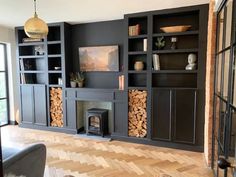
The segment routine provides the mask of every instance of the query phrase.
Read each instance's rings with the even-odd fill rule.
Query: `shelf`
[[[59,41],[49,41],[46,43],[50,45],[51,44],[61,44],[61,43],[60,39]]]
[[[62,73],[62,71],[60,70],[49,70],[48,73]]]
[[[47,56],[49,57],[47,58],[55,58],[62,57],[62,55],[60,54],[51,54]]]
[[[141,73],[139,74],[146,73],[148,72],[145,70],[138,71],[134,70],[129,70],[128,73],[133,73],[137,74]]]
[[[127,37],[130,39],[141,39],[149,37],[145,34],[142,35],[138,35],[132,36]]]
[[[189,53],[198,52],[198,49],[177,49],[173,50],[169,49],[171,50],[157,50],[153,51],[153,54],[161,54],[176,53]]]
[[[32,46],[43,45],[46,43],[42,42],[28,42],[26,43],[19,43],[18,46]]]
[[[44,58],[46,56],[44,55],[27,55],[23,56],[19,56],[19,58]]]
[[[128,87],[129,90],[147,90],[147,87]]]
[[[62,87],[64,85],[53,84],[49,84],[49,87]]]
[[[35,71],[31,70],[29,71],[20,71],[20,73],[27,73],[31,74],[32,72],[32,74],[37,73],[45,73],[45,71]]]
[[[129,55],[146,55],[148,53],[145,51],[131,51],[133,52],[128,52]]]
[[[152,87],[152,89],[166,89],[170,90],[168,89],[177,90],[179,89],[184,90],[182,89],[191,90],[197,90],[197,88],[195,87]]]
[[[39,83],[37,84],[38,83],[31,84],[33,83],[30,83],[26,84],[28,83],[24,84],[21,83],[20,86],[36,86],[34,85],[39,86],[45,86],[46,84]]]
[[[153,34],[153,37],[157,37],[168,36],[175,36],[190,35],[198,35],[199,33],[199,31],[185,31],[187,32],[183,32],[169,33],[157,33]]]
[[[195,70],[153,70],[152,73],[162,73],[166,74],[171,73],[176,73],[185,74],[192,73],[190,74],[195,73],[199,72],[196,70]]]

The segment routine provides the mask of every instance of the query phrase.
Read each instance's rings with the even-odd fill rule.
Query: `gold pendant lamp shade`
[[[38,18],[38,16],[36,12],[36,0],[34,0],[34,4],[35,12],[34,17],[31,18],[26,21],[24,26],[24,30],[27,36],[31,38],[39,38],[41,39],[47,36],[48,32],[48,27],[47,25],[42,19]]]

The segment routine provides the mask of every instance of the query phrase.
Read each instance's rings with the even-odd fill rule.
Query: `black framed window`
[[[7,63],[7,57],[6,44],[0,43],[0,125],[4,125],[9,123],[9,105],[8,90],[8,86]]]

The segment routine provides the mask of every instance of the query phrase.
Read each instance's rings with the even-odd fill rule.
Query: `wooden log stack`
[[[146,109],[147,105],[147,91],[133,90],[129,90],[129,111],[128,115],[129,119],[128,128],[128,132],[129,136],[140,137],[142,138],[146,136],[147,134],[147,113]]]
[[[50,110],[51,122],[51,126],[58,127],[63,127],[63,113],[62,96],[62,89],[60,88],[51,88],[50,93]]]

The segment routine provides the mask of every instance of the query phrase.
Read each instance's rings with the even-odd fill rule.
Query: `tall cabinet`
[[[66,85],[66,68],[70,68],[66,64],[65,60],[70,61],[70,25],[63,23],[56,23],[52,24],[48,24],[49,28],[48,37],[41,40],[30,40],[25,34],[23,27],[17,27],[16,30],[17,54],[17,59],[19,78],[18,82],[19,86],[21,105],[21,122],[20,126],[27,127],[56,130],[59,131],[76,132],[76,127],[71,128],[67,124],[68,121],[65,112],[64,92]]]
[[[135,141],[141,141],[150,142],[153,144],[166,144],[177,147],[180,146],[191,147],[196,150],[203,150],[204,117],[205,91],[205,74],[207,33],[208,11],[208,5],[200,5],[189,7],[179,8],[125,15],[125,63],[126,89],[127,93],[134,91],[144,91],[147,93],[146,102],[146,114],[147,118],[145,121],[147,125],[146,132],[146,136],[137,138],[137,137],[128,136]],[[191,25],[187,31],[179,32],[163,32],[162,27],[179,26],[182,25]],[[196,69],[190,70],[184,69],[188,63],[188,57],[190,53],[197,57],[196,65]],[[160,67],[158,70],[154,67],[153,58],[154,54],[159,56]],[[165,44],[161,49],[155,44],[163,37]],[[144,66],[141,70],[135,68],[136,62],[142,62]],[[130,116],[133,117],[128,109],[128,122],[130,122]],[[178,40],[173,48],[171,40]],[[128,102],[133,98],[128,97]],[[128,131],[132,128],[129,126]],[[146,126],[142,125],[143,129]]]

